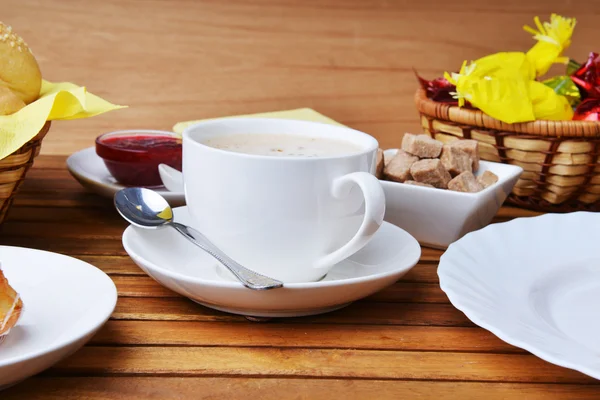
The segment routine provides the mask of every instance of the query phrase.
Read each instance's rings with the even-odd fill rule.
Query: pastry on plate
[[[23,306],[23,302],[19,295],[9,284],[1,269],[0,270],[0,342],[13,326],[15,326],[20,316]]]

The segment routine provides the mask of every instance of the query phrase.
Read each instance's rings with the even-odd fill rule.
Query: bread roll
[[[18,97],[15,93],[6,87],[0,85],[0,115],[10,115],[14,113],[22,108],[26,105],[22,99]]]
[[[12,32],[12,28],[0,22],[0,86],[9,89],[26,104],[31,103],[39,97],[42,77],[37,61],[26,44],[21,37]]]

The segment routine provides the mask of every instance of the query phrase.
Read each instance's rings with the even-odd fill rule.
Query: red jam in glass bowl
[[[96,138],[96,154],[102,158],[111,175],[121,184],[131,186],[161,186],[162,182],[158,170],[158,165],[162,163],[181,171],[182,167],[182,144],[181,137],[172,132],[148,130],[127,130],[103,134]]]

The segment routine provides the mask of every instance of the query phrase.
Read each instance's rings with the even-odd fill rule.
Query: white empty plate
[[[88,341],[107,320],[113,312],[117,299],[116,287],[108,276],[95,267],[77,259],[54,253],[18,247],[0,246],[0,260],[2,268],[11,286],[20,294],[24,305],[21,317],[0,346],[0,390],[46,369],[78,349]]]
[[[507,223],[495,224],[469,234],[450,246],[441,259],[438,271],[441,287],[452,303],[476,324],[490,331],[506,342],[527,350],[545,360],[561,366],[574,369],[600,380],[600,258],[597,235],[600,224],[600,214],[579,212],[568,214],[549,214],[538,217],[516,219]]]
[[[67,160],[67,167],[72,176],[86,188],[91,191],[101,195],[112,199],[115,193],[126,187],[118,183],[110,173],[106,167],[103,160],[97,155],[94,146],[72,154]],[[185,204],[185,197],[183,192],[172,192],[163,187],[152,188],[159,193],[173,206],[177,206]]]
[[[154,230],[149,230],[128,226],[123,235],[123,245],[128,254],[144,271],[162,285],[205,306],[223,311],[255,317],[287,317],[317,314],[338,309],[394,283],[418,262],[421,252],[418,242],[402,229],[385,222],[367,245],[352,256],[338,264],[321,281],[315,282],[285,284],[283,288],[261,291],[250,290],[237,281],[219,262],[187,240],[172,228],[166,227]],[[176,221],[189,225],[190,217],[186,206],[174,209]]]

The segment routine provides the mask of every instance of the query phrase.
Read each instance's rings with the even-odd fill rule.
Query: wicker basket
[[[50,122],[47,122],[43,127],[37,136],[10,155],[0,161],[0,224],[3,222],[12,203],[19,187],[23,181],[27,172],[33,163],[34,158],[39,154],[42,140],[47,133],[50,127]]]
[[[427,98],[424,89],[419,89],[415,95],[415,102],[421,117],[421,123],[424,131],[436,139],[446,143],[460,139],[473,139],[479,141],[481,158],[485,160],[520,165],[524,170],[507,201],[521,207],[547,212],[600,211],[600,165],[598,159],[600,148],[600,123],[589,121],[550,121],[542,120],[524,123],[508,124],[495,119],[478,110],[463,108],[433,101]]]

